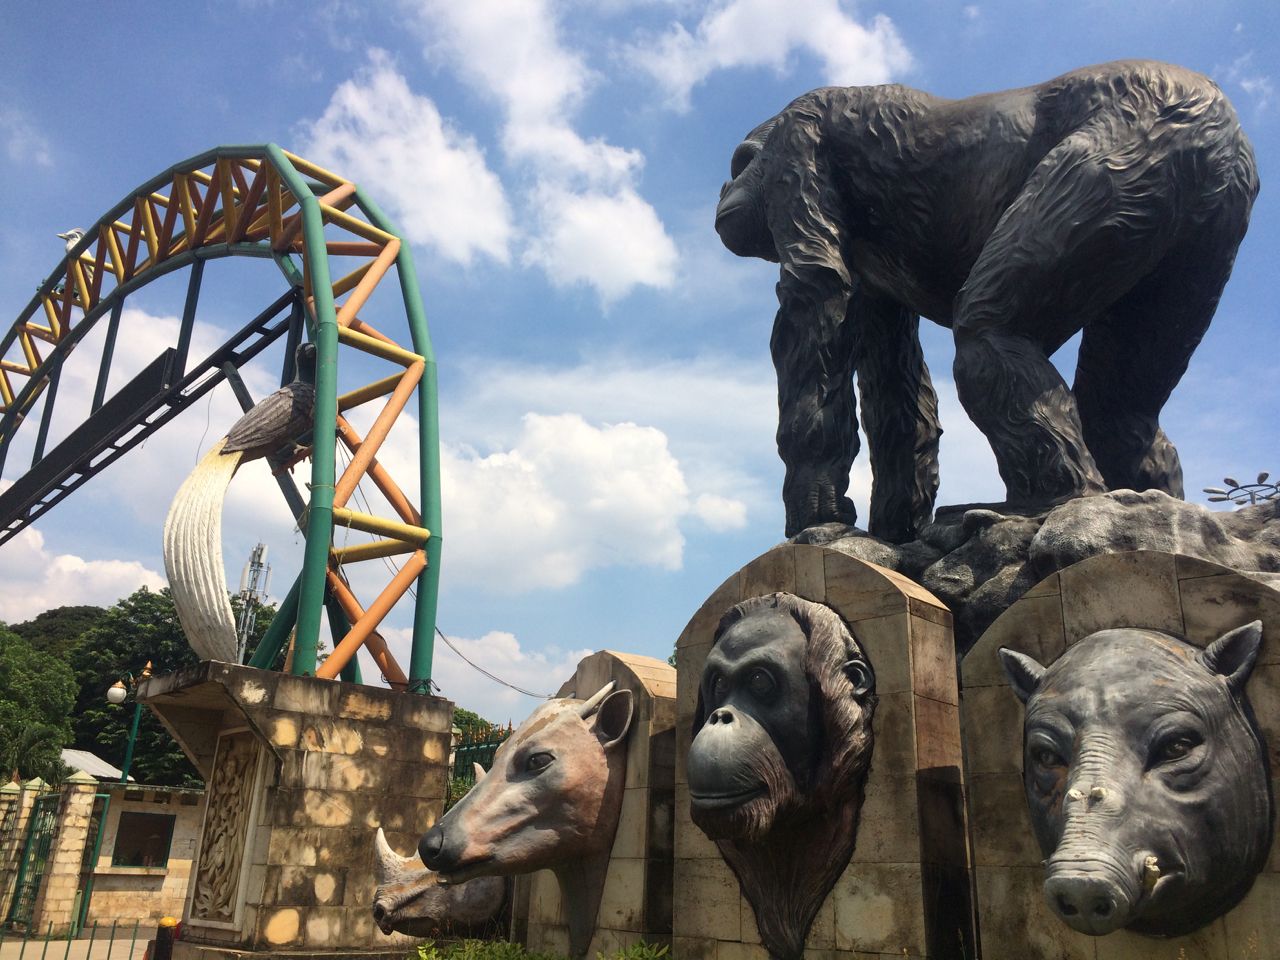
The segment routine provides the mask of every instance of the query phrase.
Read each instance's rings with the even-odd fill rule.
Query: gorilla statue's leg
[[[841,284],[825,283],[796,292],[778,284],[780,305],[769,344],[777,374],[779,415],[776,445],[786,468],[783,491],[788,538],[815,524],[836,521],[853,525],[856,521],[856,510],[846,494],[852,462],[859,449],[852,379],[854,332],[845,315],[849,304],[848,289]],[[812,298],[814,302],[798,305],[798,298]]]
[[[1196,230],[1193,238],[1170,253],[1157,268],[1115,304],[1105,317],[1085,328],[1078,361],[1074,387],[1086,442],[1110,489],[1161,490],[1180,499],[1184,493],[1178,453],[1159,426],[1158,416],[1209,324],[1231,270],[1237,246],[1243,236],[1246,216],[1223,215],[1218,222]]]
[[[873,476],[869,529],[873,535],[894,543],[908,543],[931,518],[938,485],[938,450],[940,434],[936,398],[918,338],[919,316],[891,301],[875,298],[861,291],[852,299],[849,322],[858,341],[855,351],[862,420],[869,448]]]
[[[989,238],[955,301],[954,327],[956,344],[955,375],[959,397],[969,415],[990,441],[1011,502],[1041,506],[1104,490],[1103,479],[1085,443],[1075,398],[1047,356],[1055,347],[1100,315],[1154,265],[1166,251],[1173,198],[1154,184],[1153,166],[1133,170],[1111,158],[1143,155],[1130,144],[1114,144],[1114,132],[1101,127],[1079,131],[1046,154]]]

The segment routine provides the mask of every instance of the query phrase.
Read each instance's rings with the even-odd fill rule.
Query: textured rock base
[[[1221,564],[1266,582],[1280,583],[1280,502],[1265,503],[1232,511],[1215,511],[1157,492],[1119,491],[1071,501],[1039,514],[1021,514],[999,505],[939,507],[935,521],[923,529],[920,539],[907,544],[889,544],[846,524],[828,524],[807,529],[792,540],[797,543],[819,544],[906,574],[944,602],[954,614],[958,652],[965,653],[1004,610],[1048,575],[1094,555],[1141,550],[1161,551]]]
[[[207,781],[208,803],[184,918],[184,957],[263,955],[328,957],[408,953],[410,938],[383,935],[372,922],[371,903],[375,887],[373,836],[380,825],[396,848],[408,852],[441,813],[446,789],[452,706],[447,700],[207,661],[195,669],[149,680],[139,692],[180,743]]]

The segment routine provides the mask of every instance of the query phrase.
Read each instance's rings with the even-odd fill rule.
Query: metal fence
[[[446,800],[446,810],[456,803],[474,785],[476,778],[474,765],[478,763],[485,771],[491,767],[498,748],[514,731],[509,723],[506,727],[485,727],[465,731],[461,740],[455,748],[450,776],[449,794]]]
[[[95,921],[74,937],[63,934],[53,936],[53,923],[49,924],[42,937],[39,932],[26,929],[19,931],[0,927],[0,960],[143,960],[156,921],[135,920],[131,924],[114,921],[108,926]]]

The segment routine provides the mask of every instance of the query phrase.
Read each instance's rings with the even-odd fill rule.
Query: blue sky
[[[690,614],[726,575],[782,538],[781,468],[773,448],[774,386],[767,350],[776,268],[723,251],[711,225],[732,149],[746,131],[813,86],[896,81],[951,97],[1035,83],[1080,65],[1133,56],[1172,61],[1210,74],[1234,101],[1258,155],[1263,190],[1217,317],[1162,420],[1181,452],[1189,490],[1262,469],[1277,469],[1277,270],[1280,206],[1271,184],[1280,153],[1278,16],[1271,2],[840,2],[836,0],[396,2],[6,4],[0,18],[0,298],[13,318],[61,255],[56,232],[88,223],[154,173],[217,144],[273,141],[357,180],[412,241],[440,367],[445,476],[441,627],[485,667],[530,689],[553,691],[583,651],[607,647],[665,657]],[[108,603],[142,584],[161,585],[160,525],[177,484],[238,413],[225,386],[0,550],[0,619],[15,621],[64,603]],[[943,402],[942,503],[1002,499],[991,455],[954,400],[949,332],[926,324],[925,350]],[[231,486],[223,527],[231,583],[257,539],[269,544],[279,593],[297,572],[301,541],[263,468],[248,466]],[[268,264],[222,261],[208,268],[194,351],[210,348],[283,291]],[[116,385],[172,342],[185,280],[170,277],[130,298]],[[440,647],[435,674],[445,694],[496,719],[521,719],[535,702],[491,683]],[[84,416],[97,357],[90,337],[64,383],[54,422],[55,440]],[[274,352],[245,374],[256,396],[268,392],[280,359]],[[397,331],[394,298],[374,297],[366,318]],[[394,650],[407,651],[408,609],[387,621]],[[860,459],[852,486],[864,517],[869,475]],[[355,581],[365,602],[381,585],[371,571]],[[410,460],[392,449],[383,459],[403,480]],[[351,386],[373,375],[355,365],[340,374]],[[1075,343],[1055,358],[1070,372]],[[15,453],[5,470],[11,481],[24,461]]]

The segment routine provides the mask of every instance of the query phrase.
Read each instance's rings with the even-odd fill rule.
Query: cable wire
[[[459,656],[462,660],[482,674],[495,682],[512,689],[522,694],[538,699],[551,699],[556,695],[536,693],[501,679],[489,671],[475,663],[460,651],[443,631],[437,625],[435,629],[437,634],[453,652]]]

